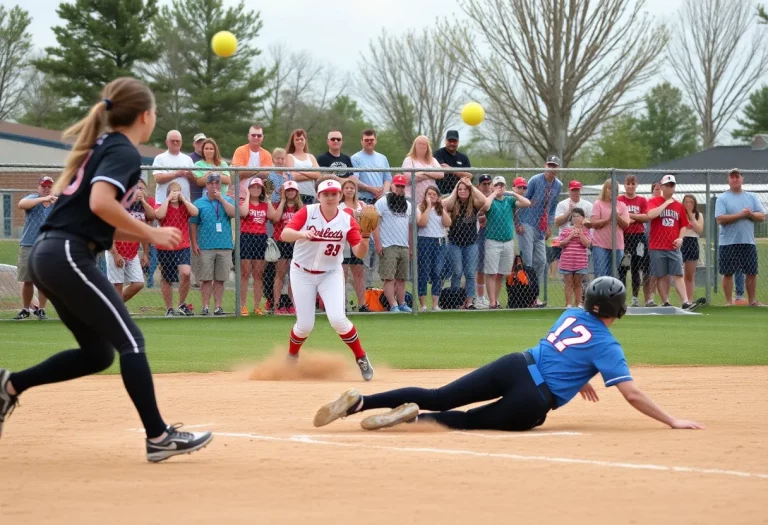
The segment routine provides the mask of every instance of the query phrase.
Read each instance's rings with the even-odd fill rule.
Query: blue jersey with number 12
[[[530,350],[545,382],[555,397],[558,407],[568,403],[592,377],[599,372],[607,387],[632,379],[622,348],[610,331],[598,317],[579,308],[573,308],[565,311],[538,345]]]

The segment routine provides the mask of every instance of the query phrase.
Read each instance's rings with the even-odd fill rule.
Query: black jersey
[[[115,229],[92,212],[90,205],[91,187],[94,182],[103,181],[110,183],[117,188],[117,198],[125,208],[129,208],[135,198],[137,186],[140,179],[141,156],[135,147],[123,133],[106,133],[99,138],[70,185],[59,196],[52,211],[43,225],[40,231],[64,231],[94,242],[99,250],[108,250],[112,245]]]

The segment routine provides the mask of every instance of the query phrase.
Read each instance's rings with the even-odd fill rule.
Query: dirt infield
[[[699,420],[709,428],[703,431],[670,431],[632,410],[617,392],[592,381],[602,399],[596,405],[577,400],[550,415],[546,423],[534,432],[514,434],[497,433],[419,432],[396,429],[368,434],[359,428],[360,415],[316,430],[311,423],[316,408],[353,384],[365,393],[409,385],[437,386],[460,375],[460,371],[381,371],[373,382],[365,383],[353,374],[350,381],[253,381],[242,373],[156,376],[157,393],[166,420],[209,428],[218,434],[206,450],[157,465],[145,463],[139,422],[117,376],[100,376],[29,391],[7,425],[0,447],[0,523],[5,525],[56,523],[98,524],[181,523],[441,524],[540,523],[767,523],[768,482],[768,367],[714,368],[634,368],[635,380],[675,415]]]

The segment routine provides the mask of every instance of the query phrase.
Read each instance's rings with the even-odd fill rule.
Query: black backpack
[[[506,288],[508,296],[507,307],[511,309],[529,308],[533,305],[536,298],[539,294],[539,288],[538,279],[535,270],[531,267],[524,265],[521,255],[517,255],[514,260],[512,271],[506,281]]]
[[[464,303],[466,298],[466,292],[464,288],[454,290],[450,287],[446,287],[441,290],[439,298],[438,306],[444,310],[460,309]]]

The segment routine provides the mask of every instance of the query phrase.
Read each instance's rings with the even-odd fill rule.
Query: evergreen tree
[[[768,85],[764,85],[758,90],[750,94],[749,102],[744,110],[744,118],[738,118],[737,121],[741,127],[732,133],[733,138],[742,139],[746,142],[750,142],[755,134],[768,133]]]
[[[265,69],[254,67],[255,59],[262,53],[253,45],[262,27],[259,13],[248,9],[243,1],[233,7],[225,9],[222,0],[174,0],[171,5],[163,7],[155,25],[157,35],[172,34],[178,37],[174,60],[180,56],[183,60],[183,72],[179,78],[173,78],[174,74],[154,76],[153,85],[159,98],[169,96],[168,86],[185,99],[182,108],[177,108],[177,122],[186,142],[199,131],[216,140],[224,157],[230,157],[236,147],[245,143],[248,129],[258,113],[266,93],[264,87],[269,76]],[[237,54],[227,58],[217,57],[211,49],[211,39],[218,31],[228,30],[238,38]],[[168,107],[159,107],[161,121],[167,117]],[[156,140],[161,142],[167,130],[160,128]]]
[[[37,69],[48,76],[52,92],[66,101],[48,124],[53,127],[61,128],[76,120],[96,101],[103,86],[116,78],[123,76],[136,76],[135,69],[138,63],[156,60],[159,54],[158,46],[153,42],[149,30],[157,11],[156,0],[75,0],[70,3],[61,3],[56,12],[66,25],[53,28],[59,46],[46,48],[46,57],[34,62]]]
[[[645,96],[645,113],[637,120],[636,125],[640,140],[648,149],[650,165],[657,164],[689,155],[697,151],[699,147],[699,128],[696,115],[693,109],[682,103],[682,92],[666,82],[653,87]]]

